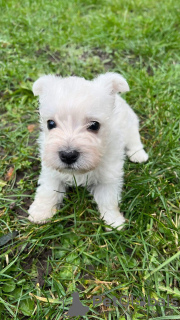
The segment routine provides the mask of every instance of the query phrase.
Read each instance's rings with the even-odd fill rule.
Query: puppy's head
[[[40,106],[40,112],[42,124],[42,129],[45,137],[42,148],[42,159],[46,165],[63,172],[74,171],[82,173],[90,171],[96,168],[107,151],[109,139],[113,125],[111,120],[113,113],[116,92],[124,92],[129,90],[127,82],[121,75],[114,73],[106,73],[90,81],[77,77],[62,78],[57,76],[49,75],[40,77],[33,85],[33,89],[34,95],[39,96]]]

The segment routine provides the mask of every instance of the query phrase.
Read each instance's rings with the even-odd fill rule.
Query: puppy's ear
[[[104,74],[103,74],[99,76],[94,80],[100,82],[101,82],[102,86],[103,84],[105,88],[106,87],[109,92],[110,93],[114,93],[114,94],[119,92],[121,93],[129,91],[129,86],[126,80],[120,74],[111,72],[109,72]]]
[[[56,78],[56,76],[52,75],[43,75],[45,76],[41,76],[38,80],[35,81],[33,85],[32,90],[35,96],[39,96],[46,92],[50,85]]]

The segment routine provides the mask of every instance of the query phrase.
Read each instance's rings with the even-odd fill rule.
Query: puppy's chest
[[[96,183],[97,179],[94,175],[93,173],[89,172],[90,173],[82,174],[76,174],[72,175],[72,174],[61,173],[60,178],[60,180],[66,184],[68,186],[76,186],[74,185],[81,186],[88,186]]]

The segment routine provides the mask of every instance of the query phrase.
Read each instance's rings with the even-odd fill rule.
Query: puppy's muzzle
[[[75,163],[79,157],[80,153],[78,151],[74,150],[70,151],[61,151],[59,152],[59,156],[62,162],[69,165]]]

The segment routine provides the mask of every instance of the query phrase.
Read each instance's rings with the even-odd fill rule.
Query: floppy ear
[[[32,90],[35,96],[39,96],[46,92],[50,86],[54,81],[57,77],[53,75],[43,75],[45,76],[41,76],[38,80],[35,81],[33,85]]]
[[[100,82],[106,87],[110,94],[111,93],[116,93],[120,92],[121,93],[129,91],[129,86],[126,80],[120,74],[111,72],[106,73],[99,76],[94,80]]]

